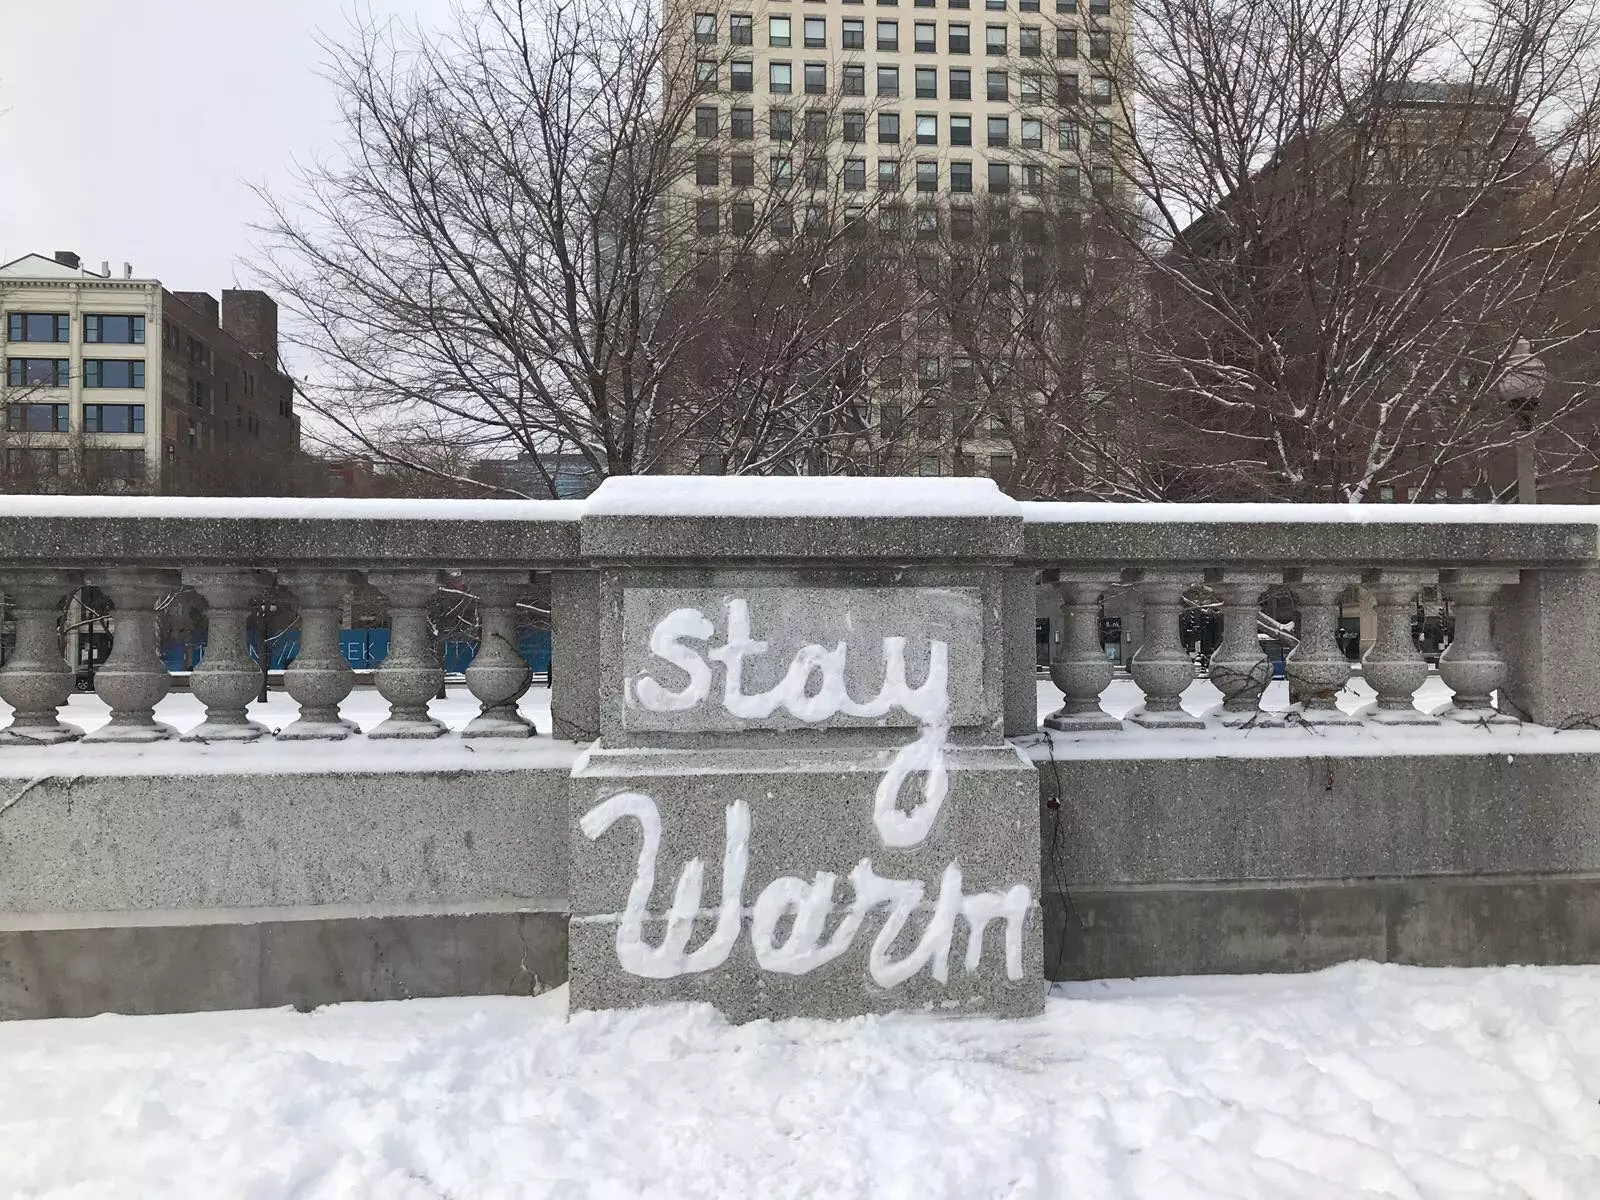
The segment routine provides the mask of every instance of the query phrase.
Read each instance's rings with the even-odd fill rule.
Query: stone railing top
[[[767,560],[786,559],[921,561],[1014,559],[1022,550],[1022,509],[986,478],[725,477],[619,478],[607,479],[585,504],[581,540],[583,557],[596,560],[727,559]]]
[[[1240,561],[1298,566],[1411,564],[1433,566],[1575,564],[1600,559],[1600,507],[1503,505],[1135,504],[1027,502],[1019,504],[1025,524],[1024,560],[1037,564],[1089,562],[1130,566],[1170,564],[1215,566]]]
[[[557,566],[575,563],[579,552],[578,524],[583,502],[564,501],[61,496],[0,496],[0,563],[54,567],[141,566],[179,568],[212,565],[412,567]]]

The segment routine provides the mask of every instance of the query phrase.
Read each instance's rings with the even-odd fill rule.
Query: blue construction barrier
[[[388,654],[391,631],[387,628],[340,630],[340,650],[354,670],[374,670]],[[519,642],[519,650],[535,674],[548,674],[551,656],[551,639],[549,631],[537,630],[526,633]],[[300,631],[292,628],[270,640],[270,670],[281,671],[298,656],[301,644]],[[192,669],[203,660],[205,644],[203,640],[168,647],[162,655],[168,671],[179,672]],[[476,653],[476,647],[472,642],[450,641],[443,646],[443,665],[448,674],[461,674],[470,665]],[[259,647],[253,643],[249,648],[251,660],[259,662]]]

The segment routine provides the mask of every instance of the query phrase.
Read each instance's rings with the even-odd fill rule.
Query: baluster
[[[1062,629],[1059,646],[1049,665],[1051,679],[1063,694],[1063,706],[1044,720],[1047,728],[1063,731],[1120,730],[1122,723],[1101,709],[1098,697],[1110,683],[1114,672],[1101,643],[1099,601],[1102,594],[1121,579],[1117,572],[1106,570],[1060,571],[1056,587],[1061,597]]]
[[[517,702],[530,686],[531,673],[517,643],[515,622],[515,601],[529,589],[530,573],[525,571],[485,571],[474,574],[469,581],[478,596],[480,631],[478,652],[464,674],[469,690],[480,703],[480,713],[462,730],[463,737],[527,737],[537,732],[531,722],[517,714]]]
[[[1428,666],[1415,647],[1411,627],[1415,596],[1428,576],[1415,572],[1380,570],[1367,573],[1366,581],[1373,589],[1376,601],[1377,621],[1375,641],[1363,656],[1364,677],[1377,693],[1377,703],[1364,715],[1381,724],[1419,725],[1436,723],[1436,719],[1415,708],[1412,697],[1427,679]]]
[[[1228,570],[1214,573],[1220,577],[1210,585],[1222,598],[1222,639],[1211,656],[1209,679],[1225,697],[1219,719],[1227,726],[1278,727],[1283,724],[1282,717],[1260,709],[1261,698],[1272,679],[1272,665],[1262,649],[1258,635],[1259,600],[1262,592],[1279,581],[1277,575]]]
[[[1142,575],[1137,587],[1144,602],[1144,639],[1129,668],[1131,675],[1145,693],[1144,705],[1128,716],[1135,723],[1148,728],[1202,729],[1205,723],[1181,708],[1180,696],[1195,678],[1193,662],[1181,645],[1180,620],[1183,592],[1195,581],[1191,575],[1172,573],[1148,573]]]
[[[251,600],[270,584],[267,575],[247,569],[185,571],[184,582],[202,595],[207,604],[207,639],[203,659],[190,676],[190,689],[206,707],[205,721],[184,735],[185,741],[252,741],[267,733],[266,728],[248,719],[246,706],[257,695],[262,669],[248,654],[247,627]]]
[[[370,738],[434,739],[446,732],[445,726],[428,714],[427,706],[443,682],[444,673],[429,633],[426,607],[438,592],[438,572],[392,571],[368,573],[369,582],[386,596],[390,605],[391,635],[389,651],[376,674],[377,689],[390,705],[390,716],[369,733]]]
[[[158,603],[178,587],[179,580],[174,572],[121,569],[104,572],[97,584],[112,600],[114,625],[112,649],[104,664],[95,672],[94,689],[111,709],[110,722],[85,736],[85,742],[154,742],[175,736],[174,728],[154,720],[153,707],[170,692],[170,679],[158,652]]]
[[[354,573],[342,571],[305,571],[280,574],[280,581],[290,589],[298,603],[301,629],[300,650],[285,672],[285,688],[301,709],[296,720],[278,733],[279,738],[289,740],[341,740],[359,730],[356,724],[339,716],[339,706],[354,687],[354,673],[339,644],[343,600],[355,581]]]
[[[15,710],[11,725],[0,732],[0,745],[31,745],[60,743],[83,737],[81,730],[58,719],[58,712],[74,691],[74,673],[61,652],[58,624],[60,598],[78,587],[79,578],[75,573],[43,570],[15,572],[5,580],[5,590],[12,597],[16,626],[16,647],[10,660],[0,671],[0,697]]]
[[[1492,694],[1505,688],[1509,666],[1495,645],[1492,628],[1493,604],[1501,588],[1520,582],[1520,572],[1512,570],[1463,569],[1441,573],[1442,590],[1452,603],[1455,617],[1455,637],[1440,657],[1438,668],[1441,678],[1454,692],[1453,703],[1436,714],[1445,719],[1468,724],[1521,724],[1514,715],[1498,712]]]
[[[1299,720],[1308,725],[1359,725],[1360,719],[1337,708],[1336,696],[1347,684],[1352,673],[1349,660],[1339,646],[1337,636],[1340,600],[1355,576],[1348,571],[1307,569],[1288,575],[1300,612],[1299,643],[1286,657],[1286,674],[1300,707]]]

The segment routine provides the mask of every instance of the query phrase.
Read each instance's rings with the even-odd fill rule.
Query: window
[[[1019,32],[1019,53],[1025,57],[1040,57],[1042,53],[1042,29],[1037,26],[1023,26]]]
[[[916,189],[918,193],[929,194],[936,193],[938,189],[939,177],[939,166],[937,160],[918,160],[916,167]]]
[[[1035,73],[1029,73],[1021,76],[1020,85],[1020,99],[1023,104],[1036,104],[1044,102],[1044,95],[1043,76]]]
[[[866,160],[862,158],[846,158],[844,166],[844,190],[848,192],[860,192],[865,190],[866,186],[865,180]]]
[[[1077,0],[1055,0],[1055,11],[1059,14],[1076,14],[1078,10],[1077,4]]]
[[[1043,121],[1037,118],[1023,117],[1020,124],[1021,144],[1023,148],[1032,149],[1043,149]]]
[[[1005,11],[1006,5],[1005,0],[985,0],[985,9],[989,11]]]
[[[898,144],[900,137],[900,122],[898,113],[880,113],[877,120],[878,130],[878,142],[884,144]]]
[[[898,51],[899,47],[898,38],[898,22],[891,20],[879,20],[876,24],[876,48],[880,51]]]
[[[1091,147],[1099,149],[1109,148],[1112,140],[1112,124],[1110,120],[1101,118],[1094,121],[1091,131]]]
[[[950,228],[952,238],[959,241],[965,241],[971,238],[975,225],[974,213],[970,207],[952,207],[950,211]]]
[[[718,24],[717,16],[713,13],[703,13],[696,13],[694,26],[696,44],[710,46],[717,44]]]
[[[695,155],[695,177],[697,185],[706,186],[713,186],[719,184],[719,162],[718,155],[714,153],[700,153]]]
[[[970,194],[973,190],[972,162],[968,160],[954,160],[950,165],[951,192],[957,194]]]
[[[809,62],[804,65],[804,89],[806,94],[815,95],[826,94],[826,64]]]
[[[971,99],[971,70],[964,68],[951,68],[949,72],[950,92],[950,98],[960,100]]]
[[[1093,103],[1097,105],[1106,105],[1111,102],[1112,96],[1111,79],[1106,76],[1094,76],[1091,80],[1091,98]]]
[[[1079,99],[1079,77],[1074,73],[1057,75],[1057,102],[1063,104],[1076,104]]]
[[[1056,53],[1058,58],[1067,59],[1076,59],[1078,55],[1078,31],[1074,29],[1056,29]]]
[[[696,201],[696,231],[703,235],[712,235],[717,233],[719,228],[719,208],[716,200],[702,200]]]
[[[12,312],[7,316],[7,339],[12,342],[42,342],[65,343],[70,342],[70,317],[66,314]],[[142,331],[143,318],[139,318],[141,330],[140,342],[143,342]]]
[[[792,159],[785,155],[773,155],[769,161],[769,180],[774,186],[783,187],[792,183],[793,173],[793,166]]]
[[[802,164],[804,185],[809,189],[818,190],[826,188],[828,179],[828,165],[825,159],[805,159]]]
[[[843,113],[843,140],[849,144],[857,144],[866,141],[866,116],[864,112],[855,111]]]
[[[696,67],[697,82],[704,91],[714,92],[718,89],[719,73],[716,60],[697,60]]]
[[[754,225],[754,203],[749,201],[736,201],[731,206],[731,228],[733,233],[737,235],[746,235],[752,232]]]
[[[1110,15],[1110,0],[1090,0],[1089,11],[1091,15]]]
[[[897,430],[902,422],[903,407],[899,404],[881,404],[879,408],[880,419],[879,423],[881,431],[888,435]]]
[[[804,138],[809,143],[821,144],[827,142],[829,138],[829,115],[826,111],[808,110],[804,117]]]
[[[1019,11],[1027,13],[1027,12],[1036,13],[1040,11],[1040,0],[1019,0]]]
[[[730,44],[748,46],[753,45],[753,17],[748,14],[731,15],[729,19]]]
[[[1038,195],[1042,193],[1044,188],[1044,167],[1037,165],[1022,165],[1022,178],[1021,189],[1024,194],[1031,195]],[[1038,218],[1040,213],[1025,213],[1025,232],[1029,227],[1026,218]]]
[[[769,91],[773,94],[790,94],[792,90],[792,64],[787,62],[775,62],[769,63]]]
[[[131,449],[111,449],[98,448],[85,450],[84,461],[85,473],[93,481],[121,480],[130,482],[143,480],[145,475],[145,456],[143,450]]]
[[[1005,70],[988,70],[986,74],[986,93],[988,101],[1004,101],[1008,99],[1008,76]]]
[[[804,44],[806,48],[826,48],[826,19],[821,17],[805,17],[804,22]]]
[[[996,453],[989,456],[989,474],[995,480],[1003,484],[1008,481],[1012,471],[1013,455]]]
[[[769,45],[773,47],[788,48],[791,44],[791,19],[787,16],[771,16],[769,20]]]
[[[966,23],[953,23],[948,24],[947,33],[948,52],[964,54],[970,53],[970,25]]]
[[[1090,32],[1088,36],[1089,50],[1088,57],[1092,60],[1108,60],[1110,56],[1110,32]]]
[[[1067,165],[1060,168],[1060,188],[1063,196],[1071,200],[1075,200],[1081,196],[1082,187],[1081,180],[1081,169],[1075,165]]]
[[[827,225],[827,211],[825,205],[814,203],[808,203],[805,210],[803,231],[808,234],[819,234],[825,232]]]
[[[938,145],[938,119],[936,114],[917,114],[916,118],[915,133],[916,144],[920,146],[927,146]]]
[[[793,213],[792,206],[786,202],[773,205],[770,222],[772,231],[775,237],[786,238],[793,236]]]
[[[939,227],[938,209],[929,207],[918,209],[916,216],[916,234],[919,239],[937,238]],[[925,279],[930,280],[936,278],[937,266],[931,271],[919,266],[919,274]]]
[[[769,127],[771,139],[775,141],[790,141],[793,137],[793,114],[791,110],[784,108],[774,108],[769,111]]]
[[[940,461],[937,455],[929,455],[921,458],[919,465],[919,476],[940,476]],[[936,423],[939,418],[936,412],[933,417]]]
[[[70,385],[70,359],[20,358],[9,358],[7,364],[9,385],[13,387],[66,387]]]
[[[842,91],[845,96],[865,96],[865,67],[860,64],[849,64],[842,67]]]
[[[1059,124],[1058,135],[1058,149],[1066,151],[1076,151],[1079,147],[1079,131],[1077,125],[1072,122],[1064,120]]]
[[[754,186],[754,156],[747,154],[742,155],[733,155],[730,160],[730,181],[735,186]]]
[[[877,165],[877,186],[880,191],[891,191],[898,190],[899,184],[899,161],[894,159],[879,159]]]
[[[1009,119],[1004,116],[989,116],[987,120],[987,144],[992,147],[1003,147],[1009,144]]]
[[[14,478],[45,478],[71,475],[71,451],[58,449],[9,447],[6,452],[6,470]]]
[[[914,48],[917,53],[931,53],[936,51],[936,24],[932,22],[915,22],[914,27]]]
[[[754,108],[733,108],[730,113],[730,120],[731,136],[738,140],[751,140],[754,135]]]
[[[1379,498],[1380,502],[1393,502],[1395,499],[1395,488],[1391,486],[1383,486],[1379,488]]]
[[[209,393],[208,387],[203,380],[194,379],[189,381],[188,390],[188,399],[190,404],[197,409],[204,410],[208,407]]]
[[[700,106],[695,109],[695,135],[700,138],[716,138],[718,131],[718,108],[707,106]],[[86,328],[86,341],[91,340],[87,335]]]
[[[88,433],[144,433],[144,405],[115,405],[85,404],[83,408],[84,431]]]
[[[1009,164],[992,162],[988,164],[988,189],[991,193],[1000,194],[1010,192],[1010,177]]]
[[[1112,175],[1111,168],[1107,166],[1096,166],[1091,169],[1091,184],[1097,195],[1104,196],[1110,192],[1112,185]]]
[[[876,70],[877,95],[884,97],[897,97],[899,93],[899,78],[897,66],[891,66],[879,65]]]
[[[842,31],[843,47],[846,49],[864,49],[864,19],[844,19]]]
[[[972,119],[969,114],[953,115],[949,118],[950,144],[954,146],[970,146],[972,142]]]
[[[938,94],[937,85],[937,72],[935,68],[927,67],[916,67],[915,72],[915,94],[917,98],[936,99]]]
[[[736,93],[748,93],[753,91],[753,60],[733,60],[730,64],[730,90]]]
[[[10,432],[67,432],[69,428],[69,406],[65,404],[34,404],[22,403],[9,405],[6,410],[6,425]]]
[[[187,360],[190,365],[209,369],[210,361],[210,351],[206,344],[191,336],[186,339],[186,352]]]
[[[897,236],[901,230],[904,218],[904,210],[896,205],[885,205],[879,209],[878,218],[878,230],[881,235],[888,235]]]
[[[1007,52],[1007,30],[1005,25],[987,25],[986,30],[986,53],[990,55],[997,55],[1004,56]]]

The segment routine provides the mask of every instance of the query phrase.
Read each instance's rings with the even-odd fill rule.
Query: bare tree
[[[1094,189],[1139,263],[1150,304],[1129,359],[1140,407],[1186,429],[1185,496],[1358,501],[1403,488],[1415,499],[1464,486],[1481,499],[1499,481],[1493,464],[1523,435],[1539,439],[1546,479],[1586,478],[1592,465],[1595,342],[1600,316],[1590,265],[1600,223],[1595,169],[1599,27],[1591,6],[1575,0],[1493,0],[1476,6],[1435,0],[1135,0],[1134,36],[1095,71],[1085,120],[1103,122],[1108,141],[1095,162],[1113,167],[1117,187]],[[1551,367],[1551,386],[1537,412],[1507,406],[1500,386],[1524,337]]]

